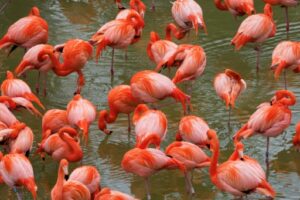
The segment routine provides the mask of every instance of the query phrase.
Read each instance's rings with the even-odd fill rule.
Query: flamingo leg
[[[287,90],[287,85],[286,74],[286,70],[284,70],[284,80],[285,90]]]
[[[47,94],[47,72],[43,73],[43,95],[46,96]]]
[[[286,24],[286,28],[287,38],[288,36],[290,27],[289,26],[289,20],[288,11],[288,7],[286,6],[284,7],[285,11],[285,16]]]
[[[151,7],[152,11],[155,11],[155,5],[154,0],[152,0],[152,4]]]
[[[145,179],[144,177],[145,184],[147,195],[147,200],[151,200],[150,189],[149,180],[147,176]]]
[[[111,67],[111,75],[113,78],[114,74],[114,47],[112,50],[112,54]]]
[[[39,94],[40,84],[40,78],[41,74],[39,70],[38,72],[38,74],[36,86],[35,90],[36,88],[36,93]]]
[[[261,51],[260,53],[261,50],[259,45],[258,45],[254,48],[257,54],[256,61],[256,72],[258,73],[259,72],[260,64],[260,55]]]
[[[126,47],[125,49],[125,61],[129,60],[128,59],[128,54],[127,56],[128,51]]]
[[[127,115],[128,119],[128,134],[130,134],[131,130],[131,123],[130,118],[130,114]]]
[[[186,191],[188,194],[190,190],[189,185],[189,181],[186,173],[185,176],[185,185]]]
[[[188,172],[187,175],[188,180],[189,184],[189,193],[191,194],[195,194],[195,191],[192,184],[192,177],[191,172]]]
[[[228,127],[230,127],[231,121],[231,108],[232,110],[231,106],[229,106],[228,115]]]
[[[22,200],[23,199],[21,194],[19,192],[16,187],[13,187],[14,192],[16,193],[17,197],[18,200]]]
[[[77,73],[78,73],[77,86],[76,94],[80,94],[82,86],[85,84],[85,80],[83,74],[81,70],[78,70]]]
[[[266,156],[265,160],[266,164],[266,171],[267,177],[266,177],[268,181],[269,167],[269,142],[270,138],[268,136],[267,138],[267,143]]]

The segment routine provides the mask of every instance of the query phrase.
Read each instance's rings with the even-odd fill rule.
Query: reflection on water
[[[220,138],[221,148],[220,162],[224,162],[233,151],[231,136],[246,122],[259,104],[270,99],[275,90],[283,88],[283,79],[275,81],[272,73],[269,69],[272,51],[278,42],[286,39],[285,28],[285,23],[282,9],[278,7],[274,8],[275,21],[277,25],[277,33],[275,37],[266,41],[262,47],[260,74],[256,75],[255,68],[255,53],[251,45],[243,48],[236,52],[230,44],[231,40],[243,18],[234,19],[228,12],[222,12],[217,10],[211,1],[198,0],[203,8],[205,20],[207,24],[208,36],[201,32],[197,37],[193,31],[185,39],[176,43],[189,43],[201,45],[206,52],[208,61],[204,75],[197,80],[193,88],[193,113],[205,119],[211,128],[216,129]],[[0,36],[4,34],[9,25],[21,17],[25,16],[33,5],[37,5],[41,11],[41,15],[48,21],[50,34],[49,39],[49,44],[60,44],[71,38],[79,38],[87,40],[105,23],[114,18],[118,11],[112,0],[58,1],[16,0],[10,2],[1,15]],[[128,138],[127,129],[127,115],[120,115],[115,123],[109,126],[114,132],[111,136],[107,137],[97,129],[96,122],[91,126],[89,143],[83,146],[84,155],[83,164],[95,165],[101,173],[101,187],[108,187],[132,194],[138,198],[145,199],[144,179],[123,171],[120,165],[123,154],[134,146],[134,135]],[[293,117],[292,123],[286,134],[271,140],[270,155],[270,175],[269,180],[274,187],[278,194],[278,199],[299,199],[300,164],[299,153],[295,151],[291,145],[291,139],[294,132],[294,127],[300,116],[299,104],[292,107]],[[147,57],[146,50],[150,31],[156,31],[159,35],[163,35],[166,24],[173,21],[171,14],[171,5],[168,0],[156,1],[156,11],[152,12],[148,9],[146,13],[146,24],[142,38],[139,42],[128,48],[128,61],[124,60],[124,50],[115,50],[115,74],[114,85],[123,84],[129,84],[130,78],[137,71],[147,69],[153,69],[155,65]],[[194,171],[194,185],[196,192],[195,197],[190,197],[185,193],[184,178],[180,172],[175,170],[159,172],[150,178],[152,195],[155,200],[165,199],[169,200],[182,199],[233,199],[230,195],[219,192],[210,182],[208,169]],[[92,59],[83,70],[86,80],[82,95],[90,100],[97,106],[98,110],[107,108],[107,94],[110,89],[110,76],[111,48],[107,48],[97,65]],[[227,126],[227,119],[228,113],[223,102],[218,98],[212,86],[213,77],[226,68],[231,68],[241,74],[247,83],[247,89],[237,101],[236,107],[232,112],[232,122],[230,131]],[[72,97],[77,75],[73,74],[67,77],[57,77],[49,72],[48,85],[48,94],[46,98],[40,97],[47,109],[58,108],[63,110]],[[54,162],[48,156],[44,163],[38,156],[32,154],[31,158],[38,186],[38,193],[39,199],[50,199],[50,191],[56,181],[58,163]],[[179,120],[182,115],[182,110],[180,104],[171,104],[169,99],[161,103],[168,119],[168,132],[162,147],[164,148],[174,140]],[[265,169],[264,161],[266,138],[256,136],[246,141],[245,146],[245,153],[259,160]],[[8,57],[4,52],[0,52],[0,82],[4,79],[6,70],[13,70],[24,54],[24,50],[20,49]],[[32,128],[35,135],[34,152],[36,148],[36,142],[41,140],[41,120],[22,110],[15,113],[20,120],[25,122]],[[290,40],[300,40],[300,15],[299,7],[289,9],[291,23]],[[288,71],[288,87],[300,100],[299,75]],[[15,199],[15,194],[5,186],[1,185],[0,190],[3,199]],[[34,89],[36,79],[36,72],[28,72],[27,83]],[[255,1],[257,11],[262,11],[263,5],[262,1]],[[247,199],[260,199],[260,196],[252,195]],[[30,195],[24,191],[24,199],[30,199]],[[81,164],[71,164],[70,171]],[[146,5],[150,8],[151,0],[145,0]],[[124,1],[124,5],[128,6],[128,1]],[[184,90],[184,85],[178,86]]]

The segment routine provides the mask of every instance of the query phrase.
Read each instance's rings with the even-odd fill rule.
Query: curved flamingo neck
[[[224,4],[226,3],[221,1],[223,0],[214,0],[214,2],[216,6],[219,10],[228,10],[228,8],[226,4]]]
[[[126,20],[130,21],[134,26],[136,30],[136,28],[144,27],[144,22],[141,17],[141,16],[136,13],[131,13],[127,16]]]
[[[142,104],[141,104],[137,106],[134,112],[133,119],[133,121],[134,123],[139,120],[142,115],[147,111],[150,110],[147,106],[148,105]]]
[[[77,132],[74,128],[68,127],[62,127],[59,131],[59,135],[62,135],[63,133],[67,133],[72,137],[76,137],[78,133]]]
[[[54,188],[55,195],[56,199],[62,199],[63,193],[62,195],[63,191],[64,179],[64,173],[63,166],[64,165],[60,164],[58,172],[57,180],[55,185]]]
[[[287,90],[282,90],[277,92],[276,93],[276,98],[278,102],[279,103],[287,106],[291,106],[295,104],[296,103],[296,99],[295,95],[291,92]],[[289,98],[286,98],[287,97]]]
[[[160,40],[160,38],[158,34],[159,33],[157,33],[153,31],[150,33],[150,41],[154,43],[155,42],[159,40]]]
[[[171,23],[166,27],[166,34],[165,39],[171,41],[172,39],[171,33],[172,34],[173,34],[174,37],[179,40],[183,38],[185,36],[185,32],[182,31],[177,28],[175,24]]]
[[[264,14],[271,18],[272,20],[273,18],[273,13],[272,8],[270,4],[266,4],[264,8]]]
[[[145,5],[139,0],[131,0],[129,4],[130,4],[130,8],[135,10],[139,13],[143,13],[146,9]]]
[[[48,55],[53,64],[54,65],[53,70],[57,75],[61,75],[61,72],[65,70],[64,67],[64,63],[60,63],[57,57],[55,56],[53,51],[48,49],[43,49],[38,55],[38,59],[41,63],[45,58],[46,60],[45,55]]]
[[[217,182],[217,169],[219,153],[219,142],[217,138],[214,138],[212,142],[212,151],[213,149],[212,155],[210,169],[210,173],[211,181],[215,184],[217,184],[218,180]]]
[[[64,132],[60,132],[62,133],[59,133],[60,138],[68,145],[69,149],[69,151],[67,155],[69,161],[79,160],[77,159],[81,157],[82,157],[82,153],[81,149],[78,148],[78,143],[72,138],[65,135]]]

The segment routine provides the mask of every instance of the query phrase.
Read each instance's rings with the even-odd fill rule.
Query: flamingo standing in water
[[[137,199],[129,195],[115,190],[111,190],[110,188],[104,188],[95,196],[94,200],[109,200],[113,199],[122,200],[137,200]]]
[[[278,44],[273,51],[272,56],[272,61],[271,68],[274,72],[275,79],[277,80],[281,73],[283,69],[284,71],[284,77],[285,89],[287,89],[286,77],[286,73],[285,70],[289,68],[293,70],[294,72],[299,73],[300,71],[300,42],[287,41],[283,41]]]
[[[34,46],[39,44],[43,44],[47,43],[48,39],[48,25],[46,21],[40,16],[40,12],[38,8],[33,6],[28,16],[22,18],[10,26],[7,32],[0,40],[0,49],[12,47],[9,53],[9,54],[17,48],[18,46],[24,48],[26,50]]]
[[[242,16],[246,14],[249,16],[255,13],[254,3],[253,0],[224,0],[222,3],[222,0],[214,0],[214,2],[216,6],[219,10],[228,10],[234,17],[238,16]]]
[[[224,73],[219,73],[214,79],[214,87],[218,96],[223,100],[225,101],[226,106],[227,110],[229,108],[228,119],[228,123],[230,126],[230,118],[231,110],[235,105],[235,101],[242,91],[243,92],[246,88],[246,82],[241,78],[240,74],[230,69],[226,69]]]
[[[185,116],[181,118],[179,125],[178,131],[176,135],[176,141],[180,141],[184,140],[195,144],[199,146],[200,147],[204,147],[209,146],[209,142],[207,136],[207,132],[209,129],[209,127],[206,121],[199,117],[191,115],[187,116]]]
[[[50,45],[46,44],[41,44],[34,46],[27,51],[23,57],[22,61],[18,65],[15,70],[15,73],[19,76],[26,72],[28,70],[34,69],[38,70],[38,78],[36,86],[36,92],[39,93],[39,92],[40,77],[42,73],[43,85],[43,91],[45,96],[46,94],[46,90],[47,72],[52,69],[53,69],[54,66],[49,57],[42,61],[39,61],[38,56],[40,52],[45,51],[54,51],[54,47]],[[58,57],[58,53],[56,56]]]
[[[167,97],[173,97],[176,101],[180,101],[183,107],[184,112],[186,113],[186,103],[190,104],[190,97],[177,88],[175,84],[167,77],[154,71],[148,70],[138,72],[132,76],[130,83],[132,91],[132,95],[139,100],[145,103],[153,103],[163,99]]]
[[[50,59],[54,66],[52,69],[56,75],[61,76],[67,76],[72,73],[75,72],[78,74],[77,87],[76,93],[80,93],[81,89],[84,85],[85,82],[84,77],[82,70],[87,62],[92,56],[93,48],[90,43],[87,42],[80,39],[72,39],[61,45],[56,49],[64,49],[62,54],[63,58],[63,63],[60,63],[56,54],[53,50],[49,49],[43,49],[38,55],[38,62],[44,62]]]
[[[80,94],[78,94],[73,97],[73,100],[70,101],[67,106],[67,117],[70,125],[79,127],[83,132],[83,135],[87,143],[88,138],[89,128],[90,124],[95,120],[96,116],[96,107],[89,100],[82,98]]]
[[[120,85],[115,87],[109,91],[108,96],[109,111],[105,110],[100,111],[99,114],[98,126],[100,130],[101,130],[106,134],[111,134],[112,132],[113,131],[107,129],[107,123],[113,123],[117,118],[119,113],[122,113],[127,114],[128,118],[128,131],[129,133],[131,129],[130,120],[130,113],[132,113],[136,107],[139,103],[139,102],[132,94],[131,87],[127,85]]]
[[[177,141],[172,143],[167,147],[165,151],[166,155],[170,156],[176,159],[185,165],[187,172],[185,178],[187,193],[188,191],[191,195],[192,194],[196,193],[192,185],[192,178],[191,174],[195,168],[201,168],[206,167],[210,165],[210,158],[203,152],[201,148],[200,148],[194,144],[187,142],[179,142]]]
[[[196,1],[192,0],[176,0],[176,1],[171,4],[173,4],[172,9],[172,15],[174,19],[179,26],[180,27],[185,30],[188,31],[193,28],[196,32],[197,35],[198,33],[199,26],[203,29],[206,34],[207,32],[206,25],[204,21],[203,14],[202,10],[200,6]]]
[[[24,155],[15,153],[6,154],[4,157],[1,151],[0,153],[0,172],[1,180],[5,182],[9,187],[13,188],[16,193],[17,193],[18,199],[22,199],[21,195],[17,192],[17,187],[23,186],[29,191],[30,191],[34,200],[36,199],[36,195],[37,187],[34,179],[34,175],[32,166],[30,162]]]
[[[51,199],[54,200],[68,199],[79,200],[89,200],[91,199],[91,195],[88,188],[85,185],[78,181],[72,180],[65,181],[65,176],[68,176],[68,161],[64,159],[62,159],[59,166],[57,179],[56,183],[51,191]]]
[[[299,151],[300,149],[300,122],[298,122],[296,126],[296,132],[294,136],[292,141],[295,148]]]
[[[119,19],[113,20],[103,25],[91,38],[90,42],[97,46],[96,57],[97,61],[101,53],[106,46],[109,46],[113,48],[112,55],[111,75],[113,76],[114,72],[114,48],[120,49],[127,48],[131,44],[135,43],[140,39],[143,27],[144,27],[144,20],[139,14],[135,13],[130,13],[126,19]]]
[[[298,5],[299,3],[299,1],[297,0],[262,0],[266,3],[273,5],[278,5],[284,8],[285,10],[286,29],[287,35],[289,32],[290,27],[289,24],[288,7],[294,7]]]
[[[12,72],[8,71],[6,73],[6,80],[3,81],[1,85],[1,94],[6,96],[13,97],[22,97],[30,101],[32,101],[38,104],[41,108],[45,109],[43,105],[38,98],[38,97],[33,94],[30,88],[27,84],[27,83],[20,79],[16,79],[13,74]]]
[[[213,130],[209,130],[207,133],[208,137],[210,140],[210,145],[212,153],[210,168],[210,177],[212,182],[217,188],[221,190],[229,193],[235,196],[244,196],[252,192],[257,192],[262,194],[268,197],[273,199],[276,193],[270,184],[267,182],[265,173],[260,165],[256,160],[249,157],[241,155],[242,156],[239,160],[236,156],[236,152],[237,153],[243,154],[238,148],[231,157],[227,161],[223,163],[218,165],[219,151],[219,141],[216,132]]]
[[[257,52],[257,56],[256,69],[258,73],[260,62],[259,60],[260,56],[260,44],[269,38],[274,37],[276,33],[276,26],[273,19],[273,14],[272,9],[270,4],[266,4],[264,8],[264,13],[262,14],[257,14],[249,16],[242,22],[236,34],[232,40],[231,39],[231,44],[234,45],[236,50],[238,50],[245,45],[250,42],[255,43],[256,45],[255,49]]]
[[[64,127],[59,130],[58,133],[52,134],[51,135],[51,130],[48,130],[45,135],[45,137],[38,146],[37,152],[41,155],[42,159],[44,160],[45,155],[44,154],[46,153],[50,155],[51,155],[54,160],[59,161],[63,159],[66,159],[71,162],[76,162],[81,160],[83,156],[83,153],[79,143],[78,143],[76,138],[78,135],[77,131],[75,129],[68,127]]]
[[[139,176],[144,178],[147,194],[147,199],[150,200],[151,198],[149,186],[149,177],[155,173],[163,169],[173,169],[178,168],[185,173],[187,171],[186,170],[185,166],[174,158],[171,158],[167,156],[161,151],[157,149],[148,148],[146,149],[134,148],[125,153],[122,160],[121,164],[123,169],[127,172],[133,173]]]
[[[152,110],[148,108],[145,104],[141,104],[139,105],[138,105],[134,112],[133,121],[135,126],[136,142],[136,147],[139,148],[148,148],[149,144],[154,144],[157,149],[160,149],[160,145],[162,140],[165,138],[167,131],[167,119],[164,113],[158,110]]]
[[[286,90],[280,90],[276,91],[275,95],[272,99],[271,103],[264,103],[258,106],[256,111],[251,115],[247,123],[236,133],[234,137],[235,143],[241,139],[250,137],[256,134],[260,134],[267,137],[267,143],[266,160],[268,163],[269,141],[269,137],[276,137],[284,131],[290,125],[291,121],[292,113],[288,106],[293,106],[296,102],[296,98],[293,92]]]

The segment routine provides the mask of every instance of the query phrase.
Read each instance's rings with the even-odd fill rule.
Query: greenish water
[[[283,88],[283,80],[275,81],[272,73],[269,69],[272,51],[278,42],[286,39],[283,10],[278,7],[274,8],[274,15],[277,26],[277,33],[275,38],[270,39],[263,44],[261,71],[257,77],[255,70],[255,53],[252,47],[245,47],[240,52],[235,52],[230,42],[243,18],[236,20],[227,12],[222,12],[216,9],[212,1],[198,0],[203,9],[208,31],[208,35],[201,33],[196,37],[193,31],[189,36],[178,43],[189,43],[201,45],[205,49],[208,61],[204,75],[197,80],[193,90],[192,101],[194,114],[205,119],[211,128],[217,130],[221,144],[221,161],[226,160],[233,150],[231,137],[247,120],[261,102],[268,101],[275,91]],[[1,14],[0,37],[4,34],[9,26],[19,18],[25,16],[33,5],[39,6],[42,15],[47,21],[49,25],[49,44],[60,44],[71,38],[89,39],[94,32],[106,22],[114,18],[118,11],[112,0],[93,0],[81,2],[63,1],[55,1],[13,0]],[[84,154],[83,165],[95,165],[101,173],[101,186],[111,188],[134,195],[138,198],[145,199],[145,192],[143,180],[135,175],[125,173],[120,165],[123,154],[134,146],[134,135],[128,141],[127,128],[127,115],[120,115],[116,123],[108,126],[115,132],[108,138],[97,129],[97,123],[93,123],[90,129],[90,137],[88,145],[83,145]],[[271,140],[269,181],[277,192],[277,199],[300,199],[300,164],[299,153],[294,150],[291,143],[295,125],[299,119],[299,103],[292,107],[293,117],[291,125],[283,135]],[[138,71],[145,69],[153,69],[155,65],[147,58],[146,49],[150,31],[156,31],[163,37],[165,25],[173,20],[171,14],[171,3],[167,0],[156,1],[156,11],[152,12],[148,9],[145,17],[146,23],[142,39],[134,45],[128,48],[128,60],[124,61],[124,52],[120,50],[115,51],[115,74],[114,85],[123,84],[129,84],[130,77]],[[177,171],[162,171],[150,178],[152,196],[154,200],[167,199],[234,199],[231,195],[219,192],[210,181],[207,169],[194,172],[194,186],[197,194],[191,198],[185,192],[183,175]],[[86,80],[86,84],[82,92],[83,96],[93,102],[99,110],[107,108],[107,93],[111,87],[110,76],[111,49],[107,48],[97,65],[92,59],[83,70]],[[213,77],[226,68],[231,68],[241,73],[248,86],[247,90],[241,95],[233,112],[231,131],[227,126],[227,114],[224,104],[216,95],[212,85]],[[67,77],[59,78],[49,72],[48,83],[48,97],[39,96],[47,109],[57,108],[64,109],[73,95],[77,75],[73,74]],[[34,168],[35,178],[38,185],[38,199],[50,199],[50,192],[56,180],[58,164],[48,157],[44,163],[38,156],[32,154],[30,158]],[[182,112],[180,104],[172,105],[162,108],[168,118],[168,134],[162,146],[164,148],[173,141]],[[265,167],[264,161],[265,149],[265,138],[256,136],[245,142],[246,148],[245,153],[256,159]],[[19,49],[7,58],[6,53],[0,53],[0,81],[4,80],[6,70],[13,70],[22,58],[24,51]],[[41,119],[34,117],[24,110],[15,112],[17,118],[26,123],[33,129],[35,136],[33,152],[41,138]],[[295,40],[300,38],[300,15],[299,7],[290,9],[290,18],[291,22],[290,39]],[[299,100],[300,95],[299,84],[299,75],[288,71],[288,89],[292,90]],[[0,199],[15,199],[15,194],[4,185],[0,185]],[[27,82],[34,91],[37,73],[32,71],[28,73]],[[263,1],[255,0],[256,11],[262,11]],[[252,195],[247,199],[260,199],[260,196]],[[24,199],[30,199],[30,195],[26,191]],[[146,5],[150,8],[151,0],[146,0]],[[71,168],[77,167],[81,163],[71,164]],[[171,101],[165,100],[163,104]],[[128,5],[126,0],[123,4]]]

